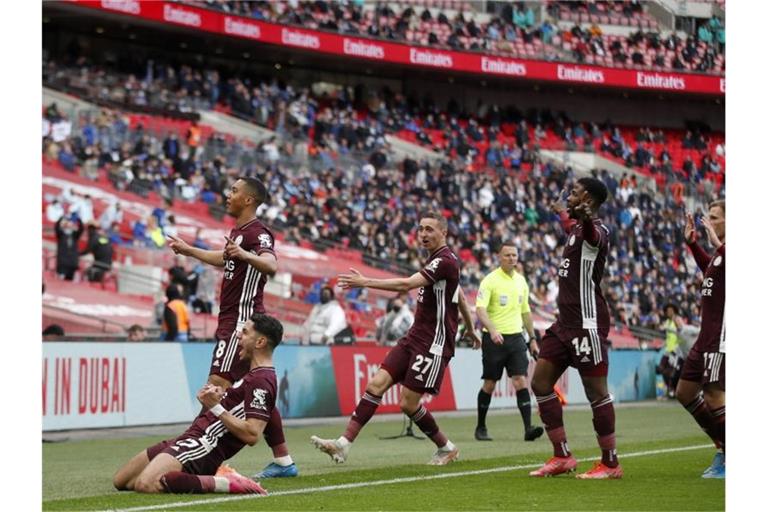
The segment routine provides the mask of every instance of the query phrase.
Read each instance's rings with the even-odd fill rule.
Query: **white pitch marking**
[[[219,503],[249,499],[267,499],[273,497],[309,493],[317,493],[365,487],[370,487],[418,481],[470,476],[483,474],[528,469],[534,469],[540,467],[542,463],[499,467],[479,470],[474,470],[399,478],[366,482],[359,482],[318,487],[312,487],[281,491],[277,491],[266,496],[256,495],[239,495],[154,505],[121,509],[110,509],[101,512],[139,512]],[[704,444],[691,446],[629,453],[620,455],[622,459],[636,457],[712,448],[712,444]],[[592,457],[581,461],[592,461],[597,460],[601,457]]]

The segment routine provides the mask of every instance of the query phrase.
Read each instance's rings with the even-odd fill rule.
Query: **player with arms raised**
[[[336,440],[311,437],[312,443],[338,463],[346,461],[351,446],[360,431],[373,416],[385,392],[397,383],[402,384],[400,408],[438,447],[429,464],[446,465],[457,458],[459,450],[439,429],[432,415],[420,402],[424,392],[435,395],[439,392],[444,373],[453,355],[460,311],[466,327],[466,335],[472,339],[475,347],[480,347],[480,340],[475,332],[470,311],[460,287],[460,261],[446,244],[447,226],[444,218],[438,213],[429,212],[422,215],[418,227],[418,238],[422,246],[430,253],[425,267],[408,278],[378,279],[367,278],[352,268],[352,274],[341,274],[337,280],[342,288],[367,287],[402,293],[419,287],[418,303],[412,327],[387,354],[380,368],[371,380],[350,419],[343,435]]]
[[[612,400],[607,384],[608,362],[607,336],[609,329],[609,311],[600,287],[608,248],[608,229],[594,215],[608,196],[606,185],[594,178],[586,177],[578,179],[567,198],[567,208],[557,202],[553,208],[559,215],[567,237],[559,269],[558,318],[547,330],[540,344],[541,349],[532,380],[532,388],[537,398],[540,415],[554,449],[554,456],[529,475],[537,477],[552,476],[576,470],[577,462],[568,448],[563,421],[562,406],[553,386],[568,366],[577,367],[593,412],[593,424],[602,453],[602,459],[591,470],[576,476],[582,479],[621,478],[623,473],[616,455],[615,436],[615,415]]]
[[[710,204],[708,217],[701,219],[710,243],[716,250],[711,256],[697,243],[693,217],[687,214],[684,236],[698,266],[704,275],[701,291],[701,330],[685,361],[677,388],[677,398],[714,442],[718,449],[711,465],[702,474],[703,478],[725,478],[725,295],[725,202],[721,200]]]
[[[236,226],[226,238],[226,244],[223,250],[206,250],[191,246],[177,237],[170,237],[169,246],[175,253],[190,256],[208,264],[224,269],[220,298],[220,309],[214,350],[208,381],[212,385],[227,388],[242,377],[248,370],[248,361],[238,358],[238,338],[246,321],[255,313],[265,313],[263,290],[269,276],[275,275],[277,263],[272,232],[256,217],[257,208],[267,199],[267,189],[261,181],[252,177],[244,177],[235,181],[226,200],[227,213],[236,219]],[[297,476],[297,469],[290,456],[286,445],[279,410],[275,408],[271,419],[265,430],[265,439],[273,451],[274,461],[254,477],[261,478]]]

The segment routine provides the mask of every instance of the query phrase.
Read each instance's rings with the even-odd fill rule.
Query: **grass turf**
[[[309,445],[308,436],[336,437],[342,429],[339,424],[286,428],[287,441],[300,470],[300,478],[266,480],[261,483],[273,494],[265,498],[219,496],[143,495],[113,491],[110,477],[124,461],[161,438],[155,437],[83,441],[49,444],[43,446],[43,510],[96,510],[190,503],[179,510],[417,510],[501,510],[724,510],[725,482],[700,479],[701,471],[709,464],[714,450],[707,448],[626,458],[621,461],[626,475],[622,481],[584,482],[567,475],[551,479],[533,479],[527,476],[530,467],[434,479],[443,474],[540,464],[552,453],[546,438],[530,443],[523,442],[519,415],[492,411],[487,422],[494,442],[478,442],[473,439],[474,417],[438,417],[439,425],[461,449],[460,461],[442,469],[424,465],[434,449],[432,442],[409,439],[379,440],[379,436],[396,434],[402,426],[400,421],[372,421],[359,437],[346,464],[336,466]],[[702,445],[708,441],[684,410],[670,403],[617,408],[617,441],[620,454]],[[565,420],[570,446],[580,461],[580,472],[592,466],[586,459],[599,455],[591,425],[591,411],[565,409]],[[243,474],[253,474],[271,459],[267,446],[245,449],[229,462]],[[346,484],[366,486],[320,491],[316,488]],[[409,481],[370,486],[370,482],[401,478]],[[285,495],[303,489],[307,492]]]

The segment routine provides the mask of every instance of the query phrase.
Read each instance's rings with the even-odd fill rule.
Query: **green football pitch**
[[[43,444],[43,510],[301,510],[725,510],[725,481],[700,479],[701,471],[710,464],[714,449],[682,407],[672,403],[618,406],[617,410],[617,444],[625,478],[617,481],[578,481],[571,474],[547,479],[533,479],[526,475],[551,455],[551,446],[545,437],[531,443],[522,442],[520,418],[516,411],[490,411],[488,423],[493,442],[476,442],[473,437],[475,417],[437,416],[439,424],[461,451],[459,461],[444,467],[425,466],[435,448],[430,441],[407,438],[383,441],[380,437],[396,434],[402,429],[402,420],[375,418],[359,436],[345,465],[336,465],[310,445],[309,436],[336,437],[344,428],[340,423],[285,428],[288,444],[300,471],[300,477],[261,481],[271,494],[267,497],[214,495],[145,495],[115,491],[110,484],[113,472],[138,451],[162,439],[158,436],[128,437],[116,430],[115,438]],[[589,469],[599,454],[591,423],[591,412],[584,408],[566,407],[564,416],[571,449],[580,462],[579,471]],[[246,476],[258,470],[272,458],[268,448],[261,444],[244,449],[229,463]]]

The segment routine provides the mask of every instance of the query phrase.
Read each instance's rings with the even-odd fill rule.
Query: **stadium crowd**
[[[185,3],[261,20],[353,35],[360,35],[445,49],[489,52],[509,56],[545,58],[549,60],[570,60],[623,67],[628,65],[659,69],[724,73],[725,27],[718,16],[698,24],[698,28],[683,40],[674,33],[662,38],[657,22],[643,12],[642,2],[634,1],[572,2],[549,1],[546,6],[546,16],[538,23],[530,2],[507,2],[485,23],[478,21],[468,2],[461,3],[458,10],[447,10],[404,4],[393,9],[389,3],[378,2],[373,9],[365,9],[361,1],[289,1],[285,2],[212,0],[184,0]],[[605,36],[600,26],[603,22],[637,26],[639,30],[628,36]],[[583,26],[578,15],[585,13]],[[560,26],[565,20],[575,22]]]
[[[95,119],[86,118],[82,126],[63,141],[55,142],[48,136],[43,139],[44,154],[92,178],[99,172],[108,173],[116,187],[142,191],[130,185],[137,180],[161,193],[171,203],[174,199],[219,203],[234,178],[242,172],[261,176],[270,187],[271,202],[262,213],[269,223],[282,231],[287,241],[341,244],[378,259],[393,261],[410,268],[418,267],[419,256],[413,240],[418,211],[427,207],[442,209],[449,218],[449,241],[464,260],[466,285],[475,286],[493,264],[492,256],[502,239],[515,234],[536,305],[551,309],[556,292],[557,253],[563,237],[548,207],[573,176],[570,170],[541,160],[536,150],[531,152],[531,172],[485,173],[468,172],[461,161],[447,159],[437,163],[407,159],[401,162],[361,162],[350,167],[330,165],[314,170],[307,166],[284,166],[287,141],[269,140],[255,148],[265,156],[244,167],[242,161],[226,162],[227,141],[215,135],[204,142],[202,151],[193,152],[184,140],[171,133],[162,138],[139,127],[130,130],[125,115],[103,109]],[[604,171],[599,176],[608,183],[612,198],[604,207],[604,217],[612,230],[612,245],[606,289],[619,325],[658,326],[657,312],[664,301],[674,300],[693,322],[697,320],[696,289],[685,277],[690,269],[679,234],[680,205],[672,197],[643,192],[631,178],[616,180]],[[160,211],[132,227],[133,239],[124,242],[161,248],[163,231],[173,229],[173,217]],[[48,120],[63,116],[51,107],[44,113]],[[278,158],[265,157],[276,150]]]
[[[668,183],[678,181],[691,185],[702,184],[709,189],[722,183],[725,168],[724,147],[699,128],[692,128],[684,136],[645,127],[631,132],[611,123],[575,122],[565,113],[546,110],[532,110],[525,113],[514,107],[479,103],[470,115],[453,100],[442,110],[429,98],[406,97],[386,89],[369,92],[366,98],[350,87],[315,93],[310,88],[281,83],[270,77],[262,78],[231,76],[214,69],[194,69],[184,65],[177,68],[157,61],[148,64],[140,80],[135,75],[95,65],[82,58],[66,66],[48,59],[44,66],[44,82],[78,92],[85,96],[131,109],[149,104],[164,111],[183,112],[215,108],[224,109],[276,132],[286,153],[293,154],[296,140],[312,140],[307,150],[326,168],[333,165],[334,157],[365,153],[373,155],[373,165],[386,158],[387,134],[394,134],[477,168],[489,167],[501,171],[529,166],[536,148],[557,145],[564,149],[594,151],[619,159],[628,167],[637,168]],[[266,158],[275,162],[281,155],[280,141],[272,141],[263,147]],[[695,150],[677,158],[669,152],[676,142],[680,150]],[[239,141],[228,153],[243,154]],[[175,158],[177,142],[170,141],[171,151],[170,158]]]

